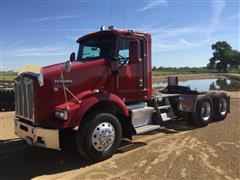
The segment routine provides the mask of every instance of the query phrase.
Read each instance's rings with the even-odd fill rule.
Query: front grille
[[[33,85],[33,81],[31,78],[25,77],[22,75],[21,75],[16,78],[14,86],[15,90],[15,109],[16,117],[18,117],[34,122],[34,100]]]

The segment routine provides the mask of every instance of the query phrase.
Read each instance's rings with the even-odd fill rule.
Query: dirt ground
[[[210,124],[206,127],[197,129],[182,122],[170,123],[165,127],[160,130],[144,135],[134,136],[133,142],[124,141],[116,154],[111,158],[105,161],[99,163],[93,164],[88,163],[80,157],[75,148],[69,148],[64,151],[59,151],[30,147],[14,135],[13,125],[13,112],[0,114],[0,122],[2,127],[0,134],[1,139],[0,148],[0,179],[27,179],[31,178],[42,179],[217,179],[240,179],[240,115],[239,111],[240,99],[240,92],[231,94],[231,112],[224,121],[216,122]]]

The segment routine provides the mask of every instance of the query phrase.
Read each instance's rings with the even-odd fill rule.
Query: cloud
[[[164,52],[180,50],[192,49],[193,48],[209,45],[215,41],[222,38],[218,37],[207,37],[208,30],[206,26],[200,25],[193,25],[191,26],[182,27],[174,28],[169,28],[151,29],[153,42],[152,44],[153,46],[153,52]]]
[[[140,11],[138,12],[145,11],[151,9],[152,9],[158,6],[165,5],[167,4],[167,0],[152,0],[146,4],[143,8],[137,10]]]
[[[84,15],[64,15],[66,16],[62,16],[50,17],[44,17],[37,19],[30,20],[30,22],[39,22],[50,21],[59,20],[68,19],[81,17]]]
[[[187,39],[181,38],[180,37],[179,42],[182,43],[184,45],[188,46],[192,46],[193,44],[189,41],[185,40]]]
[[[213,32],[213,29],[219,24],[222,13],[226,5],[226,4],[225,0],[212,0],[213,14],[213,15],[211,19],[211,23],[209,27],[208,37],[209,35],[210,37]]]
[[[220,1],[218,0],[212,0],[213,9],[213,13],[212,22],[213,24],[218,23],[221,15],[226,5],[225,0]]]
[[[194,45],[193,43],[183,38],[181,38],[173,40],[165,40],[158,37],[153,36],[153,52],[161,52],[172,51],[186,49],[192,48]]]
[[[199,34],[206,34],[208,31],[207,27],[203,25],[190,25],[192,26],[178,27],[174,27],[156,28],[149,28],[151,29],[143,28],[137,29],[138,31],[142,31],[149,32],[153,34],[162,34],[166,37],[172,37],[184,35],[194,34],[198,33]],[[223,29],[227,29],[229,28],[225,28]]]
[[[7,54],[16,56],[20,57],[27,56],[57,56],[64,55],[68,54],[66,48],[62,47],[48,46],[44,47],[40,47],[28,48],[19,48],[13,49],[8,51]]]
[[[185,50],[194,48],[199,47],[206,45],[210,45],[213,42],[219,39],[221,39],[221,37],[217,37],[209,39],[201,38],[194,40],[188,40],[184,38],[182,38],[171,40],[164,40],[159,37],[154,37],[153,35],[153,52],[166,52],[180,50]]]
[[[154,28],[153,29],[154,25],[147,29],[141,29],[144,31],[151,32],[153,41],[153,52],[174,51],[178,50],[191,49],[202,46],[208,46],[215,41],[224,37],[218,37],[212,32],[219,31],[223,31],[236,30],[236,27],[227,27],[222,25],[227,22],[232,21],[239,18],[239,14],[230,16],[222,19],[222,15],[224,11],[226,4],[225,0],[212,0],[212,17],[210,17],[210,22],[206,23],[207,22],[195,24],[189,26],[177,27]],[[152,8],[152,4],[151,6],[149,2],[142,10],[147,10],[148,8]],[[154,24],[154,20],[151,24],[150,25]]]
[[[230,16],[226,18],[221,21],[222,23],[226,23],[231,21],[238,20],[239,23],[240,14],[235,14],[237,15]]]

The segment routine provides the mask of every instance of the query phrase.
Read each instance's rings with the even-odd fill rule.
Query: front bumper
[[[37,146],[47,148],[60,150],[59,139],[59,130],[55,129],[48,129],[31,125],[23,122],[21,121],[17,118],[15,118],[15,134],[26,141],[29,145]]]

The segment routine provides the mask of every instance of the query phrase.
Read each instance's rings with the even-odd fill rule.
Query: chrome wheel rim
[[[211,107],[209,102],[204,102],[201,109],[201,117],[204,121],[208,121],[210,117],[211,113]]]
[[[108,122],[101,122],[94,130],[92,136],[92,142],[94,149],[101,152],[106,151],[111,147],[114,142],[115,138],[115,130],[113,126],[113,125]]]
[[[219,104],[219,111],[222,116],[224,116],[227,112],[227,102],[225,98],[221,98]]]

